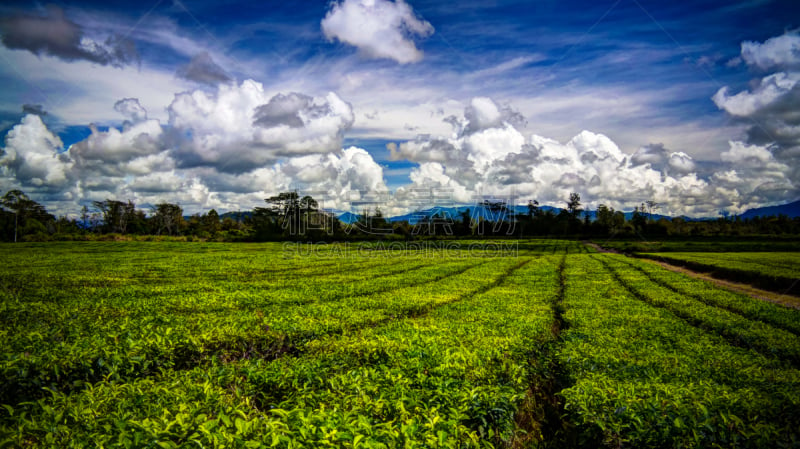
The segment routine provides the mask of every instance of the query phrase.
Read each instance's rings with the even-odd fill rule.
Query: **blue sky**
[[[624,210],[651,198],[661,203],[663,212],[705,216],[798,199],[800,136],[797,127],[800,56],[800,6],[791,1],[697,2],[615,1],[454,2],[371,0],[237,3],[164,1],[138,2],[5,3],[0,8],[0,128],[5,139],[0,166],[0,189],[20,188],[58,212],[71,213],[95,199],[134,199],[139,205],[173,200],[189,211],[250,209],[265,197],[287,188],[316,192],[333,206],[346,209],[355,192],[387,191],[385,210],[401,213],[416,203],[409,192],[434,189],[465,203],[489,193],[560,206],[571,191],[579,191],[589,207],[602,203]]]

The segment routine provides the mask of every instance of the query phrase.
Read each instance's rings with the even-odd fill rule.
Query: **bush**
[[[36,233],[22,236],[22,241],[27,242],[44,242],[52,240],[49,235],[43,232],[36,232]]]

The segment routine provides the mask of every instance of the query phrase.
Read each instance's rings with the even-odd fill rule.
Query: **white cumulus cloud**
[[[434,32],[433,26],[428,22],[417,17],[412,8],[402,0],[345,0],[341,2],[333,3],[330,10],[321,23],[322,31],[329,40],[337,40],[356,47],[367,57],[392,59],[402,64],[417,62],[423,58],[423,52],[417,48],[413,40],[414,37],[427,37]]]
[[[164,126],[157,120],[148,118],[147,110],[134,98],[121,99],[113,107],[126,118],[121,127],[103,129],[90,124],[91,134],[64,151],[61,140],[34,114],[29,114],[9,132],[0,156],[1,185],[7,189],[21,187],[46,204],[60,201],[59,208],[70,198],[73,214],[80,205],[107,199],[132,200],[141,207],[165,201],[179,203],[187,213],[215,208],[222,210],[250,209],[263,203],[263,198],[292,189],[316,193],[333,207],[348,208],[352,192],[387,191],[382,168],[365,149],[354,147],[343,149],[341,145],[343,132],[352,125],[353,115],[350,105],[332,93],[318,98],[298,93],[267,95],[259,83],[245,82],[240,85],[223,85],[215,92],[196,91],[177,94],[170,111],[170,126]]]
[[[713,96],[713,102],[746,130],[746,145],[731,146],[730,150],[722,154],[723,159],[760,166],[767,163],[775,172],[787,176],[796,187],[800,181],[800,35],[793,32],[769,39],[763,43],[747,42],[742,43],[741,58],[752,68],[773,72],[753,81],[751,89],[732,94],[726,85]],[[779,183],[765,183],[761,189],[767,195],[776,195],[784,189],[786,185]],[[796,188],[788,190],[787,197],[795,197],[800,193]],[[776,165],[777,161],[790,169],[786,173]]]
[[[797,68],[800,67],[800,36],[796,31],[779,36],[771,38],[762,43],[746,41],[741,44],[741,56],[744,61],[751,66],[755,66],[763,70],[782,69],[789,67]]]
[[[769,113],[771,108],[776,106],[794,93],[800,81],[800,73],[791,73],[780,72],[762,78],[753,92],[743,91],[730,96],[728,86],[722,87],[712,98],[716,105],[730,114],[739,117],[748,117],[765,112]]]
[[[49,130],[38,115],[29,114],[24,116],[21,122],[10,130],[6,137],[4,152],[0,158],[0,165],[7,173],[15,178],[22,186],[48,190],[64,188],[70,181],[70,172],[73,164],[67,154],[61,152],[63,144],[60,138]]]
[[[70,147],[70,155],[74,158],[81,161],[95,160],[107,164],[129,161],[138,157],[152,155],[163,151],[164,145],[162,138],[163,130],[158,120],[147,120],[132,124],[127,123],[122,131],[115,128],[110,128],[106,131],[100,131],[95,125],[90,125],[91,133],[89,137],[75,144]]]
[[[216,93],[199,90],[177,94],[169,108],[171,125],[177,142],[175,154],[181,164],[186,167],[208,165],[223,171],[242,172],[273,163],[282,157],[332,152],[340,148],[344,132],[352,126],[354,118],[351,106],[333,93],[317,98],[298,93],[280,94],[270,97],[259,82],[248,80],[238,84],[220,85]]]
[[[619,209],[631,208],[647,200],[657,201],[662,213],[713,216],[723,209],[736,213],[763,203],[786,198],[792,187],[789,167],[775,159],[767,147],[732,141],[714,165],[710,176],[697,174],[697,163],[687,153],[671,151],[658,143],[642,147],[632,155],[624,153],[616,143],[603,134],[583,131],[565,143],[534,134],[525,138],[518,127],[525,123],[511,119],[517,115],[509,108],[502,109],[492,100],[476,99],[466,107],[463,116],[446,119],[455,127],[450,137],[422,135],[413,140],[388,146],[392,159],[407,159],[421,164],[411,172],[409,190],[438,188],[447,190],[456,202],[469,202],[485,194],[512,195],[523,202],[534,198],[542,203],[563,207],[571,192],[579,192],[587,207],[595,207],[601,202]]]

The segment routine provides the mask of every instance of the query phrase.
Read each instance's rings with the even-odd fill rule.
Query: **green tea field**
[[[0,447],[52,448],[301,448],[491,448],[623,448],[800,448],[800,311],[741,295],[665,269],[646,260],[601,252],[575,241],[527,240],[518,242],[453,242],[441,246],[333,244],[329,245],[159,242],[37,243],[0,245]],[[779,256],[752,252],[746,269],[759,264],[789,277],[797,276],[798,252]]]

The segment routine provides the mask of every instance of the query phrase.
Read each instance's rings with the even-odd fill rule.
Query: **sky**
[[[669,2],[645,0],[440,1],[364,0],[245,2],[146,0],[139,2],[3,2],[0,17],[0,192],[18,188],[56,214],[77,214],[81,206],[108,199],[133,201],[142,209],[161,202],[179,203],[187,214],[252,209],[279,192],[294,190],[318,198],[326,209],[355,210],[371,205],[392,216],[431,205],[470,204],[490,198],[564,206],[571,192],[577,192],[588,209],[603,204],[626,211],[646,201],[657,201],[659,214],[713,217],[798,200],[800,193],[800,5],[795,1],[715,1]]]

